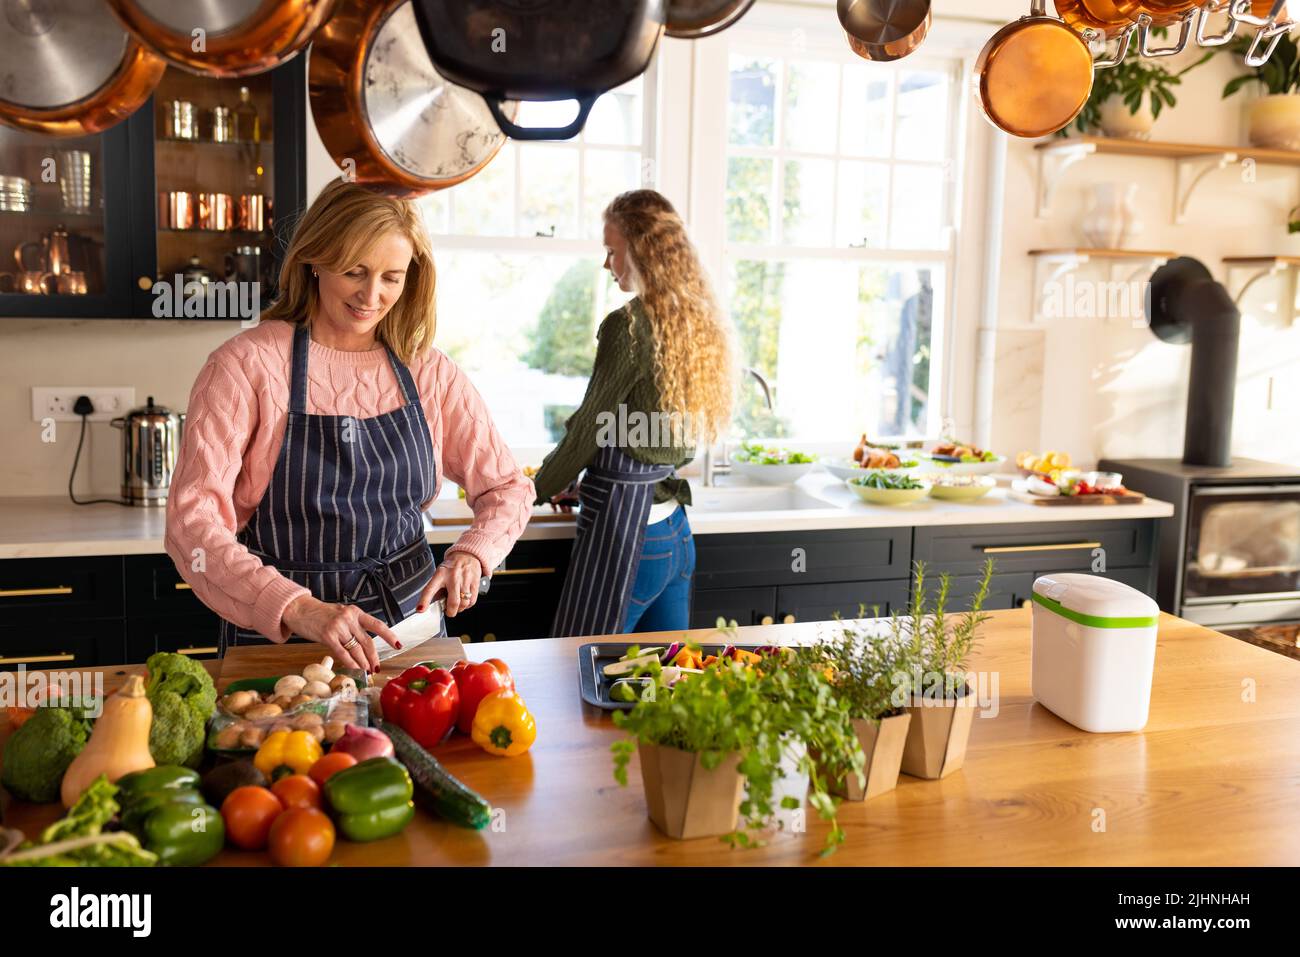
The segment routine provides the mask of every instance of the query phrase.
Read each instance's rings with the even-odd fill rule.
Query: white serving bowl
[[[929,457],[928,453],[918,453],[916,457],[922,460],[918,470],[928,474],[979,475],[991,474],[1000,470],[1006,461],[1006,456],[999,456],[992,461],[969,463],[937,461]]]
[[[816,466],[817,462],[764,465],[732,460],[732,469],[734,473],[756,482],[768,485],[781,485],[792,484],[807,474]]]

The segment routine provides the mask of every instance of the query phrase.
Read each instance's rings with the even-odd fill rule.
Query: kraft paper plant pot
[[[962,697],[928,699],[917,696],[904,710],[912,716],[902,757],[901,772],[913,776],[928,779],[939,779],[961,768],[964,762],[971,726],[978,698],[966,684]]]
[[[703,767],[701,755],[669,747],[638,742],[642,778],[650,819],[667,836],[678,839],[723,835],[735,831],[744,785],[744,777],[738,772],[739,754],[727,755],[716,768],[710,770]]]
[[[855,776],[851,775],[844,779],[828,781],[828,787],[831,793],[851,801],[862,801],[890,791],[896,787],[912,717],[905,711],[900,714],[886,717],[876,721],[869,719],[853,719],[852,724],[866,758],[863,770],[865,785]]]

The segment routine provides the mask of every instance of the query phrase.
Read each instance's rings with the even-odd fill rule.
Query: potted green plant
[[[909,644],[874,632],[870,627],[845,625],[841,632],[800,650],[811,666],[824,668],[839,697],[847,704],[852,726],[864,755],[863,774],[837,775],[827,773],[829,791],[852,801],[861,801],[895,789],[912,715],[902,706],[895,703],[896,675],[908,675],[912,670],[908,662]]]
[[[903,773],[927,779],[942,778],[963,767],[976,700],[965,670],[979,627],[990,617],[981,610],[987,597],[994,566],[991,559],[985,563],[981,579],[965,613],[949,616],[947,606],[951,583],[948,574],[941,575],[939,586],[931,604],[923,561],[915,563],[916,587],[908,614],[891,616],[889,623],[890,640],[907,648],[904,660],[910,667],[910,673],[895,673],[894,702],[912,714],[900,767]]]
[[[1222,92],[1225,99],[1239,92],[1249,84],[1259,83],[1265,94],[1250,102],[1247,108],[1248,136],[1250,145],[1295,150],[1300,149],[1300,61],[1295,40],[1287,34],[1282,36],[1275,51],[1264,64],[1229,81]],[[1221,48],[1239,57],[1248,51],[1251,39],[1240,38]]]
[[[1177,106],[1174,88],[1180,85],[1184,75],[1210,58],[1214,53],[1208,53],[1187,67],[1175,73],[1158,63],[1150,62],[1133,52],[1117,66],[1095,71],[1094,82],[1089,98],[1073,125],[1083,134],[1099,130],[1104,136],[1145,140],[1150,139],[1152,127],[1164,109]],[[1060,134],[1068,134],[1068,128]]]
[[[862,772],[864,758],[851,724],[847,704],[838,698],[826,676],[793,654],[775,653],[756,666],[722,661],[676,682],[671,691],[640,699],[630,711],[614,714],[614,723],[630,736],[612,744],[615,778],[622,786],[628,783],[627,769],[633,753],[638,753],[649,816],[659,829],[674,839],[718,835],[735,847],[763,844],[756,834],[774,825],[778,808],[795,809],[801,802],[789,795],[778,801],[775,796],[787,768],[809,776],[808,802],[830,826],[825,852],[829,852],[845,838],[836,818],[836,802],[826,790],[823,774],[843,776]],[[820,755],[821,767],[814,766],[810,752]]]

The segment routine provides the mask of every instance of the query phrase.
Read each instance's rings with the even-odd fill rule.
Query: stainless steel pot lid
[[[129,36],[102,0],[0,0],[4,8],[0,23],[0,50],[5,51],[0,69],[0,99],[22,108],[46,110],[67,106],[86,99],[113,79],[126,55]]]
[[[201,28],[211,35],[218,35],[243,26],[263,4],[264,0],[135,0],[135,5],[155,21],[180,33],[189,34],[193,29]]]
[[[362,107],[372,135],[388,160],[410,175],[431,182],[431,188],[439,181],[459,182],[490,160],[505,140],[481,96],[445,79],[434,67],[422,41],[410,2],[396,6],[379,26],[365,56],[361,94]],[[519,111],[518,101],[503,104],[503,111],[512,121]]]

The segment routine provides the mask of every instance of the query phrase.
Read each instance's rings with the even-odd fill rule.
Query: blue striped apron
[[[579,489],[580,508],[576,522],[575,543],[552,631],[554,637],[588,636],[620,633],[638,569],[655,484],[673,474],[673,466],[648,464],[637,461],[619,448],[603,447],[586,470]]]
[[[431,551],[425,537],[421,505],[434,495],[436,467],[428,428],[412,375],[389,347],[385,346],[405,402],[394,411],[368,418],[307,414],[309,332],[301,323],[294,333],[289,411],[283,443],[266,493],[237,538],[255,556],[324,601],[355,605],[391,625],[411,614],[434,571]],[[221,656],[231,643],[264,642],[263,636],[223,620],[219,643]]]

